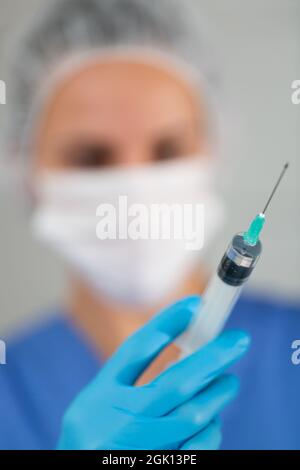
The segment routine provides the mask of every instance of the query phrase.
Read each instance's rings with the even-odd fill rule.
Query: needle
[[[288,161],[284,166],[282,171],[271,193],[263,211],[262,210],[262,214],[265,214],[266,211],[277,189],[285,173],[289,166],[289,165]]]
[[[255,246],[258,242],[260,233],[265,223],[265,213],[278,187],[290,163],[286,163],[284,166],[282,171],[273,189],[265,207],[262,213],[260,213],[255,217],[251,223],[249,229],[245,232],[243,237],[245,242],[246,243],[251,246]]]

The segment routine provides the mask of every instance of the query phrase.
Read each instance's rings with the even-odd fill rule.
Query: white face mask
[[[204,158],[192,157],[168,162],[127,169],[122,168],[94,171],[49,172],[40,176],[36,186],[38,203],[33,220],[34,233],[41,239],[52,245],[97,293],[119,301],[138,306],[149,305],[160,302],[183,282],[196,266],[199,261],[199,250],[187,249],[186,239],[140,239],[124,238],[124,230],[121,239],[119,230],[116,239],[99,239],[96,233],[100,218],[96,215],[99,204],[107,204],[116,208],[118,230],[123,223],[123,227],[130,225],[133,213],[126,222],[124,212],[120,212],[120,196],[127,201],[127,206],[133,208],[132,204],[141,204],[146,212],[154,204],[193,204],[203,204],[205,212],[204,235],[204,249],[219,227],[223,217],[222,205],[213,190],[214,180],[214,171]],[[149,230],[149,222],[144,213],[142,220]]]

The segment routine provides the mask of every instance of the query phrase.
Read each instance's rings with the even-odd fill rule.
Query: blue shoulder
[[[255,371],[258,367],[258,363],[263,367],[269,366],[276,364],[277,371],[284,369],[285,373],[289,369],[293,368],[291,360],[292,348],[292,344],[296,339],[300,339],[300,303],[287,301],[276,297],[270,298],[260,295],[253,295],[246,294],[240,298],[225,328],[232,328],[243,329],[250,333],[252,340],[252,344],[250,350],[243,361],[241,365],[237,364],[237,369],[251,363],[256,364]]]
[[[299,325],[300,319],[300,302],[294,301],[289,301],[283,298],[267,296],[260,294],[247,292],[246,294],[242,295],[234,309],[231,317],[229,321],[229,326],[234,324],[242,326],[243,324],[252,325],[255,329],[258,325],[260,329],[267,325],[271,322],[274,326],[279,325],[288,327],[293,325],[295,321],[297,325]]]
[[[78,331],[72,326],[63,314],[50,313],[39,320],[24,328],[6,341],[6,365],[0,366],[0,448],[11,448],[12,443],[17,448],[48,448],[48,443],[52,443],[56,435],[61,417],[66,407],[78,392],[93,376],[99,367],[99,363]]]

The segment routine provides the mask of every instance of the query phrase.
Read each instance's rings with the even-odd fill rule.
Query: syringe
[[[236,234],[230,243],[218,267],[217,271],[210,282],[204,294],[199,314],[195,319],[186,332],[179,336],[176,341],[182,352],[183,357],[191,353],[217,336],[223,328],[234,306],[240,295],[245,282],[248,280],[256,265],[262,251],[262,245],[259,239],[259,236],[265,222],[265,213],[289,165],[290,164],[286,163],[278,179],[262,212],[255,217],[246,232]]]

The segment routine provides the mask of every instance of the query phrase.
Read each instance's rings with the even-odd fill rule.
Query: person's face
[[[191,89],[172,74],[152,66],[131,62],[110,61],[103,63],[96,63],[83,69],[67,79],[58,88],[47,105],[41,118],[35,144],[35,170],[95,169],[113,165],[133,165],[164,161],[174,158],[207,152],[206,131],[206,113],[204,107]]]

